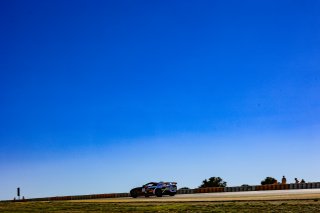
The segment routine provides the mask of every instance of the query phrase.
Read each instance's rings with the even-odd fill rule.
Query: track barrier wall
[[[209,187],[205,188],[187,189],[182,189],[177,191],[177,194],[183,194],[206,193],[232,192],[251,191],[275,190],[277,190],[311,189],[320,188],[320,182],[311,182],[313,183],[291,184],[279,184],[261,185],[233,187]],[[37,201],[57,201],[76,200],[99,199],[113,198],[130,197],[130,193],[113,193],[109,194],[96,194],[86,195],[64,196],[49,197],[39,198],[35,198],[20,200],[4,200],[0,202],[10,202],[14,201],[14,202]]]

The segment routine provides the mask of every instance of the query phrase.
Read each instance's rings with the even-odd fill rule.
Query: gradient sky
[[[13,199],[17,187],[21,187],[21,192],[26,198],[35,197],[120,192],[125,192],[148,181],[178,181],[178,187],[198,187],[203,179],[219,175],[231,186],[246,184],[256,185],[268,175],[279,179],[285,174],[290,183],[296,177],[311,181],[320,181],[320,84],[320,1],[311,1],[163,1],[66,1],[2,0],[0,4],[0,199]]]

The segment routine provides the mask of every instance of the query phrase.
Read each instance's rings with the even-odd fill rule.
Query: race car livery
[[[146,196],[144,197],[152,196],[154,195],[158,197],[162,197],[162,195],[167,195],[174,196],[177,192],[177,183],[175,182],[150,182],[140,187],[138,187],[131,190],[130,193],[131,197],[135,198],[139,196]]]

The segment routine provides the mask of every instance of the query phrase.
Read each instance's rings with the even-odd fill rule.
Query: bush
[[[277,183],[277,180],[275,178],[271,177],[266,177],[262,182],[261,180],[261,185],[264,185]]]
[[[227,186],[227,182],[223,181],[222,178],[218,177],[211,177],[207,180],[208,179],[203,180],[202,184],[198,187],[200,188],[213,187],[225,187]]]

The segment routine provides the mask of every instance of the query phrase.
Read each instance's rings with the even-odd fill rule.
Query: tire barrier
[[[255,186],[243,186],[239,187],[224,187],[224,192],[232,192],[247,191],[253,191],[255,190]]]
[[[220,192],[224,192],[224,187],[209,187],[205,188],[200,188],[194,189],[194,193],[209,193]]]
[[[285,190],[290,189],[290,188],[289,184],[269,184],[267,185],[263,185],[255,186],[255,191],[270,190]]]
[[[179,189],[181,190],[177,190],[177,194],[191,194],[195,193],[194,190],[195,189]]]
[[[233,192],[250,191],[254,191],[273,190],[280,190],[299,189],[307,189],[320,188],[320,182],[315,182],[317,183],[288,184],[280,184],[260,185],[251,186],[231,187],[218,187],[198,188],[193,190],[193,193],[206,193],[225,192]],[[186,192],[182,190],[181,190],[179,194],[188,194],[183,192]]]

